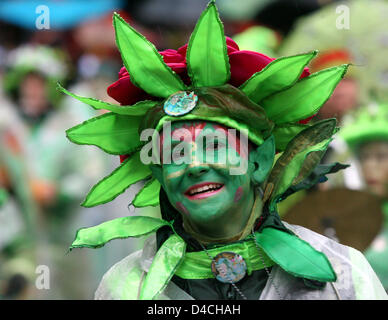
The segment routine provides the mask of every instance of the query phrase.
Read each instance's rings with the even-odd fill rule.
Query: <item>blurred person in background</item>
[[[384,101],[388,98],[387,94],[388,90],[387,73],[388,68],[386,56],[388,45],[388,2],[381,0],[376,0],[371,3],[361,0],[339,1],[328,4],[316,11],[299,18],[282,42],[279,53],[283,55],[295,54],[315,49],[319,50],[317,63],[311,65],[312,70],[319,71],[324,67],[340,63],[351,63],[348,76],[344,78],[334,92],[332,96],[318,114],[317,119],[321,118],[336,117],[345,128],[347,115],[362,105],[367,105],[370,101],[379,100]],[[331,147],[339,160],[345,159],[349,154],[345,144],[336,138]],[[355,175],[349,174],[349,178],[345,178],[344,184],[353,189],[360,188],[360,179]],[[352,170],[347,168],[345,174]]]
[[[321,190],[321,201],[325,198],[325,190],[340,188],[353,189],[365,192],[364,198],[368,192],[383,198],[383,224],[380,232],[365,253],[367,258],[387,290],[388,257],[387,252],[387,211],[386,207],[387,183],[384,167],[387,163],[385,155],[386,145],[384,132],[387,122],[387,116],[384,112],[384,105],[373,107],[373,100],[386,101],[387,85],[386,68],[388,6],[386,2],[377,0],[372,2],[354,0],[356,1],[338,1],[298,19],[292,28],[286,33],[277,53],[281,55],[297,54],[315,49],[319,50],[317,58],[309,65],[310,71],[316,72],[329,67],[345,63],[352,64],[330,98],[320,110],[312,121],[335,117],[339,120],[340,130],[331,143],[322,161],[323,165],[334,161],[351,165],[335,175],[328,175],[328,181],[302,193],[293,195],[279,204],[280,215],[287,220],[289,211],[295,216],[297,208],[310,205],[309,198],[319,199],[318,194]],[[328,217],[338,226],[341,222],[342,215]],[[308,223],[313,223],[313,219],[306,218],[305,225],[309,227]],[[370,226],[380,219],[371,217]],[[354,230],[353,238],[357,239],[357,234]],[[371,209],[370,214],[379,214]]]
[[[75,109],[68,111],[60,107],[61,101],[56,90],[56,81],[66,81],[67,73],[65,53],[47,46],[27,45],[11,51],[8,56],[9,60],[3,82],[6,94],[13,109],[16,113],[11,122],[2,124],[1,147],[0,161],[3,174],[3,185],[11,193],[13,201],[21,214],[23,223],[22,231],[3,251],[7,260],[2,267],[16,259],[21,262],[20,256],[27,256],[34,261],[35,267],[41,264],[51,266],[53,281],[65,281],[65,274],[75,267],[60,263],[66,251],[66,245],[72,235],[66,233],[67,227],[79,210],[78,204],[81,200],[79,194],[80,190],[86,190],[105,166],[100,157],[91,148],[83,152],[70,152],[74,148],[68,142],[63,134],[63,129],[80,120],[84,120],[86,116]],[[40,294],[47,294],[50,298],[63,297],[63,286],[56,285],[49,292],[41,291]],[[77,296],[84,296],[82,285],[77,288],[70,288]],[[80,261],[79,274],[86,270],[87,263]],[[87,178],[80,179],[77,170],[84,173]],[[7,228],[9,224],[3,224],[2,228]],[[93,157],[93,163],[88,162]]]
[[[0,182],[1,200],[0,217],[0,297],[7,299],[45,298],[89,299],[104,271],[114,262],[129,254],[137,246],[132,242],[128,245],[112,243],[97,252],[72,253],[72,260],[65,254],[74,236],[73,229],[98,223],[110,216],[120,216],[134,213],[134,209],[130,207],[124,197],[115,202],[89,211],[79,206],[81,195],[95,183],[96,176],[109,171],[119,161],[96,152],[93,146],[77,153],[72,144],[67,141],[64,129],[105,111],[97,111],[69,99],[57,99],[56,82],[63,84],[68,82],[72,89],[79,93],[113,101],[106,93],[106,88],[117,76],[120,55],[115,46],[110,14],[104,15],[115,7],[120,11],[124,1],[98,1],[92,9],[86,1],[58,3],[54,1],[47,4],[52,19],[49,29],[37,30],[35,26],[36,15],[31,16],[29,9],[35,13],[36,6],[26,2],[1,4],[0,57]],[[51,268],[51,290],[37,290],[34,284],[37,277],[36,267],[43,264]],[[133,13],[139,1],[131,1],[126,7]],[[153,32],[134,21],[141,30],[152,36]],[[133,197],[132,190],[128,190],[126,197]],[[79,171],[86,175],[80,179]],[[70,275],[74,281],[68,282]]]
[[[351,64],[347,73],[337,86],[332,95],[315,116],[313,121],[331,118],[337,118],[340,127],[346,127],[347,119],[358,109],[360,102],[360,98],[359,94],[360,90],[359,75],[360,69],[356,66],[351,66],[355,59],[347,49],[342,47],[328,49],[319,53],[316,60],[311,63],[310,68],[311,72],[318,72],[326,68],[333,67],[340,64]],[[338,174],[330,176],[327,183],[320,185],[321,190],[342,186],[352,189],[360,189],[361,183],[361,179],[357,170],[355,160],[352,156],[346,144],[343,140],[340,135],[336,135],[322,160],[322,163],[340,162],[349,164],[349,167]]]
[[[78,55],[76,73],[76,79],[69,88],[74,92],[82,96],[93,96],[100,100],[116,103],[115,99],[108,95],[106,88],[116,80],[121,66],[120,56],[115,44],[114,32],[111,20],[111,12],[100,17],[83,22],[72,30],[73,48],[77,48]],[[92,209],[79,207],[69,228],[70,232],[86,225],[94,225],[105,221],[107,217],[113,218],[140,213],[144,215],[157,216],[157,208],[149,210],[136,209],[127,205],[141,185],[136,185],[120,197],[114,202],[108,203]],[[91,269],[93,276],[91,287],[96,287],[103,273],[118,259],[122,258],[142,245],[143,239],[136,241],[125,241],[121,243],[113,242],[97,251],[79,252],[73,252],[65,258],[69,263],[78,257],[82,259],[85,255],[89,257],[89,264],[93,265]],[[84,120],[97,115],[101,115],[108,110],[95,110],[83,103],[67,96],[63,98],[62,108],[70,112],[80,113]],[[99,174],[107,174],[116,167],[119,159],[110,157],[108,155],[99,153],[94,155],[86,161],[94,162],[97,158],[104,164],[99,170]],[[119,12],[132,21],[142,30],[146,30],[148,35],[153,33],[132,19],[127,13],[121,11]],[[101,41],[101,34],[105,34],[104,41]],[[71,233],[70,241],[75,236]],[[91,298],[91,291],[86,298]],[[87,187],[90,189],[95,181]],[[91,145],[90,150],[96,149]],[[66,285],[72,285],[69,281]]]
[[[388,5],[385,1],[375,0],[371,6],[368,2],[361,0],[352,1],[337,1],[330,3],[315,11],[298,18],[281,43],[278,53],[282,55],[297,54],[315,49],[319,50],[317,58],[309,67],[315,73],[325,68],[343,63],[351,63],[348,73],[334,91],[332,97],[328,100],[315,117],[317,120],[334,117],[338,119],[342,128],[346,128],[348,119],[361,105],[365,105],[377,98],[383,101],[386,100],[387,85],[386,76],[386,55],[388,28],[386,24],[388,20]],[[351,164],[348,168],[335,175],[329,175],[326,183],[320,184],[319,189],[324,190],[340,187],[356,190],[362,189],[362,180],[356,166],[356,160],[341,137],[338,133],[331,143],[325,156],[322,160],[323,163],[337,162]],[[284,201],[285,211],[288,207]]]
[[[357,167],[361,175],[363,184],[362,188],[381,198],[382,204],[383,220],[383,224],[380,232],[365,253],[366,257],[377,274],[386,290],[388,291],[388,125],[388,103],[372,103],[360,109],[352,118],[352,121],[340,133],[340,134],[351,150],[357,160]]]
[[[3,205],[0,211],[0,297],[13,299],[34,298],[67,298],[86,299],[90,297],[103,273],[115,261],[127,255],[137,247],[136,243],[113,243],[98,251],[92,252],[73,253],[71,258],[65,254],[74,236],[73,230],[81,226],[99,223],[109,217],[115,217],[134,213],[134,208],[127,208],[129,202],[123,197],[114,202],[90,211],[80,207],[81,195],[92,186],[98,176],[107,172],[117,164],[118,159],[112,159],[90,147],[85,150],[71,151],[76,147],[67,140],[64,132],[66,128],[106,111],[92,109],[68,97],[64,99],[58,98],[56,87],[57,80],[63,84],[70,80],[72,90],[80,94],[93,96],[113,102],[106,92],[106,87],[116,79],[119,68],[116,57],[120,56],[115,46],[110,14],[108,23],[106,15],[83,22],[66,33],[53,30],[32,32],[28,45],[17,46],[6,55],[8,59],[0,92],[6,91],[1,95],[0,122],[1,138],[0,175]],[[49,266],[52,273],[52,288],[48,291],[38,291],[33,284],[37,276],[34,269],[41,264]],[[68,55],[79,65],[74,69],[67,65]],[[133,190],[128,190],[126,197],[133,197]],[[65,48],[72,51],[62,51],[52,46]],[[75,282],[67,281],[70,275]],[[76,281],[77,277],[87,281]],[[154,214],[151,209],[146,214]],[[16,294],[16,289],[20,290],[20,295]],[[101,41],[103,33],[105,41]]]
[[[330,118],[336,118],[340,126],[343,122],[344,117],[358,106],[359,96],[358,98],[359,85],[357,81],[356,69],[351,67],[334,91],[332,95],[329,99],[319,111],[314,119],[319,120]],[[318,72],[321,70],[335,66],[339,64],[348,64],[354,61],[349,52],[344,48],[333,48],[318,53],[317,59],[312,62],[309,69],[313,72]]]

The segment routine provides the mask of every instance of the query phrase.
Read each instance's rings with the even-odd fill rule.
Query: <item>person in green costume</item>
[[[12,287],[14,276],[18,279],[20,273],[25,278],[29,289],[24,298],[41,298],[86,297],[92,288],[85,285],[66,287],[66,275],[73,274],[76,266],[79,277],[85,279],[84,272],[90,275],[90,284],[93,280],[93,271],[90,267],[80,268],[79,263],[65,258],[63,254],[64,249],[77,221],[85,220],[84,209],[78,206],[83,194],[101,171],[109,164],[105,156],[96,150],[80,150],[63,136],[64,129],[99,113],[87,109],[82,114],[77,111],[77,103],[70,108],[64,108],[66,97],[56,90],[56,82],[60,79],[67,82],[69,74],[67,70],[65,53],[58,49],[40,45],[23,45],[11,51],[8,58],[1,89],[4,93],[0,109],[0,186],[9,194],[8,201],[0,209],[0,281],[9,284],[3,287]],[[42,264],[57,271],[51,278],[52,290],[38,290],[35,285],[36,276],[35,269]],[[90,261],[90,255],[82,255],[83,261]],[[93,216],[93,221],[99,220],[98,214]],[[87,158],[93,158],[92,167]],[[22,291],[23,286],[15,286]],[[14,299],[22,296],[14,294]],[[100,257],[104,252],[99,252]]]
[[[352,151],[358,159],[359,167],[363,181],[363,188],[380,197],[382,201],[383,223],[380,233],[376,237],[368,249],[364,252],[365,256],[377,274],[386,291],[388,291],[388,131],[386,123],[388,112],[388,105],[385,103],[373,103],[360,109],[357,113],[353,115],[353,120],[342,130],[341,135]]]
[[[188,44],[176,50],[157,51],[153,45],[115,13],[113,19],[117,42],[125,67],[119,72],[119,80],[108,88],[108,93],[121,104],[117,105],[73,94],[59,85],[59,90],[95,108],[111,111],[67,130],[67,136],[73,143],[95,145],[112,155],[121,155],[121,165],[92,188],[82,205],[91,207],[112,201],[131,185],[140,182],[145,184],[130,203],[135,207],[160,206],[160,218],[145,216],[127,216],[78,230],[70,248],[99,248],[114,239],[148,236],[142,250],[136,251],[113,266],[104,276],[95,294],[96,299],[340,299],[387,299],[387,295],[373,270],[361,253],[302,227],[290,225],[282,221],[277,212],[277,204],[291,194],[325,180],[325,175],[345,168],[342,164],[319,165],[320,160],[337,129],[335,119],[324,120],[311,125],[307,123],[329,97],[347,70],[347,65],[338,66],[310,75],[306,65],[317,55],[316,51],[275,60],[260,53],[240,50],[234,41],[226,37],[213,0],[200,17]]]

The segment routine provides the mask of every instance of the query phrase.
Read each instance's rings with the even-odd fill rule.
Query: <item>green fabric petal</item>
[[[97,110],[107,110],[113,112],[117,114],[135,116],[140,116],[145,115],[148,110],[153,107],[154,107],[161,102],[155,101],[147,100],[139,102],[133,105],[127,106],[123,106],[117,105],[102,101],[97,99],[84,97],[74,94],[70,92],[64,88],[57,82],[57,88],[62,92],[84,103],[89,105]]]
[[[269,227],[263,229],[261,233],[255,233],[256,240],[258,244],[272,260],[287,272],[297,277],[301,277],[313,280],[328,282],[332,282],[336,281],[336,275],[327,257],[321,252],[314,249],[310,244],[294,235]]]
[[[320,161],[326,150],[332,138],[331,138],[336,129],[336,119],[328,119],[316,123],[302,131],[288,144],[286,149],[276,162],[267,181],[267,188],[272,191],[270,196],[265,193],[265,201],[268,197],[272,198],[270,208],[272,209],[277,200],[289,187],[297,184],[304,180],[313,170]]]
[[[319,161],[323,155],[323,153],[327,148],[332,139],[331,138],[325,140],[318,144],[314,146],[310,147],[299,153],[288,164],[282,175],[276,191],[274,197],[282,194],[292,185],[300,183],[306,175],[303,171],[302,173],[304,162],[314,162],[314,165],[309,165],[307,169],[313,169],[315,162],[319,162]]]
[[[260,101],[264,98],[274,93],[284,89],[294,84],[299,78],[303,71],[305,66],[317,55],[317,51],[313,51],[309,53],[286,57],[278,58],[270,63],[262,70],[253,75],[243,84],[239,88],[253,101],[258,103]]]
[[[165,288],[179,266],[183,260],[186,248],[186,243],[182,238],[175,234],[173,234],[166,240],[157,252],[154,258],[151,266],[142,286],[140,296],[140,300],[148,300],[155,299]]]
[[[230,68],[223,26],[218,14],[214,1],[211,1],[206,10],[202,13],[190,38],[187,50],[187,68],[194,87],[211,86],[216,86],[225,84],[230,79]]]
[[[81,205],[85,207],[91,207],[111,201],[126,190],[131,185],[150,176],[151,174],[150,168],[142,163],[138,152],[137,152],[126,160],[116,169],[109,175],[97,183],[89,192],[85,200]]]
[[[146,216],[131,216],[127,217],[123,217],[102,223],[93,227],[79,229],[76,234],[75,239],[69,249],[88,247],[86,248],[98,248],[103,246],[108,242],[115,239],[122,239],[130,237],[138,237],[147,235],[156,231],[163,226],[169,225],[168,221]]]
[[[78,125],[71,128],[66,131],[67,138],[74,143],[82,145],[95,145],[108,153],[117,155],[128,154],[138,149],[142,145],[138,131],[138,129],[143,117],[121,115],[111,112],[90,119]]]
[[[282,200],[286,199],[289,196],[301,190],[305,190],[309,189],[315,185],[324,182],[329,179],[325,175],[335,173],[341,170],[345,169],[350,166],[336,162],[337,163],[323,164],[318,164],[313,170],[309,176],[302,181],[297,184],[295,184],[289,188],[286,192],[282,194]]]
[[[299,124],[284,124],[286,125],[276,126],[273,132],[274,138],[275,136],[276,145],[276,149],[279,151],[284,151],[286,148],[288,144],[295,136],[308,127],[309,127],[309,125]]]
[[[137,208],[149,206],[157,206],[159,203],[159,193],[161,185],[160,184],[158,180],[154,179],[148,181],[146,185],[138,192],[133,201],[131,204]]]
[[[187,89],[185,85],[176,73],[171,70],[165,63],[162,57],[157,51],[154,45],[129,25],[115,12],[113,19],[113,23],[116,34],[116,42],[121,54],[123,62],[131,78],[132,83],[139,87],[151,95],[163,98],[166,98],[178,91]]]
[[[337,85],[347,71],[348,65],[343,65],[337,67],[329,68],[313,74],[308,77],[302,79],[293,86],[280,92],[274,94],[261,101],[261,104],[265,110],[269,118],[277,124],[283,124],[289,122],[293,122],[304,119],[317,113],[320,108],[329,98]]]

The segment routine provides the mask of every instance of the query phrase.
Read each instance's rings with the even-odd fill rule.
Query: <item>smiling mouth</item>
[[[214,195],[219,192],[223,189],[224,185],[219,183],[203,183],[201,184],[195,185],[189,188],[185,193],[186,197],[190,199],[201,199],[209,197]]]

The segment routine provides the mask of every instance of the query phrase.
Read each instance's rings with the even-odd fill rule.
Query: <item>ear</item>
[[[150,169],[154,178],[156,178],[161,185],[164,190],[164,181],[163,177],[162,166],[158,165],[150,165]]]
[[[267,139],[265,140],[263,144],[256,149],[251,151],[249,155],[249,163],[254,165],[255,168],[252,174],[252,179],[255,184],[259,184],[263,183],[268,176],[270,172],[273,165],[275,154],[275,140],[273,134]]]

